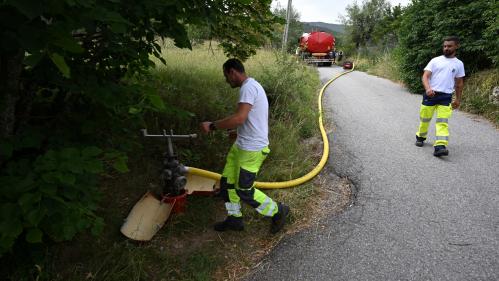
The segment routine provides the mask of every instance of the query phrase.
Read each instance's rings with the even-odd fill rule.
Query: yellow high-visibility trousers
[[[242,217],[241,206],[241,201],[245,202],[255,209],[259,213],[264,216],[271,217],[278,212],[278,204],[263,192],[254,187],[254,182],[262,164],[270,152],[270,148],[266,147],[259,151],[246,151],[241,149],[235,144],[233,144],[227,156],[225,165],[220,182],[221,194],[224,199],[228,215],[235,217]]]
[[[449,132],[448,123],[450,118],[452,114],[452,109],[451,105],[436,105],[428,106],[422,104],[420,110],[420,122],[418,131],[416,134],[417,137],[427,138],[429,124],[433,116],[435,111],[437,112],[436,127],[435,139],[434,146],[442,145],[447,146],[449,139]]]

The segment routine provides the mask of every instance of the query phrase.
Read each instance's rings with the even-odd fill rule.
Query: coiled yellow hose
[[[326,88],[334,81],[338,78],[350,72],[354,71],[354,65],[352,65],[352,69],[348,71],[339,74],[324,84],[319,93],[318,98],[318,102],[319,116],[318,120],[321,133],[323,141],[323,152],[322,157],[319,163],[309,172],[303,176],[296,179],[286,181],[278,182],[255,182],[255,187],[262,189],[276,189],[292,187],[302,184],[308,181],[314,177],[322,170],[326,163],[329,156],[329,143],[326,132],[324,128],[323,122],[322,97],[324,93]],[[220,180],[221,176],[220,174],[213,172],[193,167],[187,167],[188,173],[204,177],[211,178],[215,180]]]

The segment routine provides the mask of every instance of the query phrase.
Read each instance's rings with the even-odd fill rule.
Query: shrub
[[[402,77],[411,92],[422,92],[423,88],[420,81],[423,70],[430,59],[441,54],[443,40],[444,36],[456,35],[461,38],[461,46],[458,52],[458,56],[464,63],[467,74],[483,69],[487,69],[498,62],[497,58],[498,42],[497,31],[498,27],[496,13],[491,11],[497,11],[497,1],[478,0],[480,1],[462,0],[446,1],[422,0],[413,2],[405,11],[399,33],[400,43],[400,49],[403,54],[401,68]]]

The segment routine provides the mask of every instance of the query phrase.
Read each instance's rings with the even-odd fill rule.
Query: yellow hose
[[[329,80],[321,89],[318,96],[319,120],[319,126],[321,133],[323,141],[323,152],[322,157],[320,161],[317,166],[305,175],[296,179],[280,182],[255,182],[255,187],[262,189],[275,189],[291,187],[299,185],[304,183],[308,181],[314,177],[322,170],[326,163],[329,156],[329,142],[323,124],[322,97],[326,89],[333,81],[342,76],[353,71],[354,69],[354,64],[351,70],[338,74],[337,76]],[[187,167],[188,173],[204,177],[211,178],[215,180],[220,180],[221,175],[217,173],[201,169],[192,167]]]

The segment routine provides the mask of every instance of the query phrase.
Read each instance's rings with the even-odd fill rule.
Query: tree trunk
[[[1,54],[0,57],[0,138],[8,137],[14,135],[15,121],[15,109],[19,96],[20,76],[22,69],[22,63],[24,56],[24,50],[18,50],[17,52],[8,54]]]

